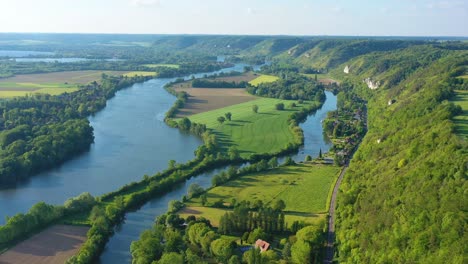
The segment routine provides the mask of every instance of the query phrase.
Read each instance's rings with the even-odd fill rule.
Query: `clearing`
[[[209,207],[208,206],[218,201],[222,200],[225,204],[229,204],[233,198],[237,201],[249,201],[262,200],[264,204],[270,203],[282,198],[286,205],[286,221],[290,224],[295,220],[313,223],[325,218],[329,194],[340,170],[339,167],[328,165],[304,164],[299,164],[293,166],[281,167],[264,172],[246,175],[217,187],[210,189],[207,193],[207,206],[201,206],[201,198],[194,198],[187,202],[187,207],[180,211],[181,216],[186,217],[190,215],[202,216],[210,220],[212,224],[217,225],[221,216],[230,209],[224,209]]]
[[[47,93],[53,95],[55,95],[67,92],[73,92],[78,90],[78,85],[100,80],[103,73],[109,75],[120,75],[130,73],[127,71],[69,71],[48,73],[16,75],[12,77],[0,79],[0,97],[3,98],[22,96],[33,93]]]
[[[260,76],[248,82],[253,86],[257,86],[262,83],[269,83],[277,81],[279,78],[279,77],[271,75],[260,75]]]
[[[193,88],[191,81],[186,81],[188,82],[179,83],[172,86],[177,92],[184,91],[188,93],[189,97],[184,107],[178,111],[177,117],[183,117],[192,115],[237,104],[254,100],[258,98],[253,96],[241,88]],[[242,81],[246,81],[248,82],[259,76],[254,73],[249,72],[238,76],[230,76],[214,78],[210,78],[207,80],[218,81],[234,82],[238,83]]]
[[[86,234],[89,229],[89,227],[60,225],[55,225],[24,241],[0,255],[0,264],[38,264],[42,263],[53,264],[60,264],[65,263],[67,259],[76,254],[80,247],[86,239]]]
[[[205,124],[216,136],[222,150],[226,152],[230,146],[234,146],[239,150],[241,157],[246,157],[256,153],[273,153],[285,148],[288,144],[294,142],[294,136],[289,127],[288,120],[290,114],[301,109],[304,105],[309,105],[316,102],[305,102],[302,104],[292,101],[269,98],[259,98],[259,99],[214,110],[190,116],[189,119],[193,122]],[[232,120],[220,124],[217,120],[218,117],[223,116],[229,111],[232,115]],[[275,105],[279,103],[284,103],[285,109],[281,111],[275,109]],[[253,104],[258,106],[258,113],[254,113],[252,109]],[[292,108],[289,106],[294,102],[296,103],[296,107]]]
[[[468,138],[468,91],[457,90],[455,91],[456,95],[455,98],[451,101],[454,103],[461,106],[463,110],[462,114],[454,117],[453,120],[455,124],[456,133],[462,137],[467,138]]]

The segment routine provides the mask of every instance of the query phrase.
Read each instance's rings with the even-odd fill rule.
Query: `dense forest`
[[[352,60],[349,65],[355,65],[354,72],[361,75],[350,74],[349,79],[362,80],[366,72],[381,77],[385,85],[376,92],[372,92],[365,85],[361,84],[358,92],[368,100],[368,116],[369,130],[353,159],[343,181],[338,199],[338,218],[337,235],[340,263],[463,263],[468,239],[466,231],[466,213],[467,165],[467,143],[454,134],[454,126],[451,118],[460,112],[460,108],[447,101],[453,96],[453,91],[462,87],[464,83],[456,80],[460,68],[468,65],[468,47],[465,43],[460,50],[449,50],[450,43],[441,47],[431,46],[411,47],[400,51],[372,54]],[[357,61],[369,62],[358,68]],[[388,67],[374,67],[379,65],[388,65]]]

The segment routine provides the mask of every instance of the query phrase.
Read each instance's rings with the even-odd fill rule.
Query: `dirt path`
[[[334,187],[330,203],[329,212],[329,216],[327,240],[325,251],[325,255],[324,262],[325,264],[332,263],[333,261],[334,252],[335,230],[335,215],[336,199],[339,187],[342,181],[344,175],[348,167],[348,164],[345,164]]]
[[[0,264],[61,264],[77,252],[82,243],[86,240],[86,234],[89,229],[88,227],[71,226],[61,225],[55,225],[45,230],[22,242],[0,255]]]

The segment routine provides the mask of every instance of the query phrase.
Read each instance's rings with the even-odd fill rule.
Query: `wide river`
[[[41,200],[51,204],[63,204],[66,199],[78,195],[83,192],[89,192],[93,195],[100,195],[115,190],[128,183],[140,180],[145,174],[150,175],[167,168],[169,160],[173,159],[179,162],[185,162],[194,158],[194,150],[203,143],[200,139],[194,136],[182,133],[176,129],[168,127],[163,121],[165,113],[173,104],[176,98],[163,89],[164,85],[174,79],[155,79],[118,91],[115,96],[107,102],[107,106],[89,119],[94,130],[95,140],[89,151],[65,163],[56,169],[50,170],[35,176],[10,188],[0,190],[0,225],[4,225],[6,216],[27,212],[30,207]],[[237,64],[233,67],[224,69],[217,72],[243,71],[245,64]],[[207,73],[200,73],[193,76],[200,77]]]
[[[203,143],[198,137],[185,134],[167,126],[163,120],[166,111],[173,105],[175,98],[163,89],[164,85],[175,79],[154,79],[119,91],[107,103],[105,108],[89,119],[94,129],[95,141],[89,151],[65,163],[60,167],[40,174],[11,188],[0,190],[0,225],[4,224],[7,216],[25,212],[34,204],[41,201],[53,204],[61,204],[68,198],[78,195],[84,191],[96,196],[115,190],[128,183],[140,180],[145,174],[151,175],[166,168],[170,159],[183,163],[194,158],[194,150]],[[142,231],[151,227],[155,217],[166,212],[168,202],[173,199],[179,199],[186,193],[190,183],[197,183],[204,187],[211,186],[211,177],[219,170],[195,176],[185,183],[175,187],[166,195],[155,198],[147,203],[136,212],[128,213],[125,221],[118,229],[107,245],[101,259],[101,263],[131,263],[130,248],[131,241],[137,240]],[[305,143],[298,154],[291,156],[297,161],[303,161],[306,155],[317,156],[320,149],[325,152],[332,146],[323,135],[321,122],[329,111],[336,110],[336,96],[326,91],[327,99],[322,108],[308,118],[301,126],[304,131]],[[242,71],[246,64],[237,64],[232,67],[217,72]],[[200,77],[208,73],[200,73],[193,76]]]
[[[169,193],[151,200],[143,206],[137,211],[126,214],[125,221],[117,228],[115,233],[107,244],[105,250],[101,256],[100,263],[131,263],[130,245],[132,241],[138,240],[139,236],[143,231],[152,227],[155,217],[167,212],[169,200],[180,200],[187,192],[188,188],[192,183],[196,183],[205,188],[210,187],[212,176],[223,170],[220,169],[193,177],[185,183],[175,187]],[[322,121],[328,112],[336,109],[336,97],[330,92],[326,92],[327,99],[322,108],[312,115],[310,115],[306,121],[300,125],[304,131],[304,147],[300,149],[298,154],[291,156],[296,162],[303,161],[308,154],[313,157],[317,157],[321,148],[324,153],[331,147],[331,143],[323,136]]]

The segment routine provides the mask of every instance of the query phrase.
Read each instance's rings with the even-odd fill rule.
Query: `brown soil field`
[[[86,84],[93,81],[99,81],[101,78],[101,74],[105,73],[109,75],[119,75],[127,73],[129,71],[101,71],[89,70],[87,71],[70,71],[47,73],[31,74],[17,75],[12,77],[1,79],[0,83],[1,82],[14,83],[34,83],[38,84],[53,83],[64,83],[66,82],[70,84]]]
[[[179,110],[177,117],[183,117],[220,108],[245,102],[258,99],[246,92],[245,89],[235,88],[193,88],[190,81],[179,83],[172,86],[177,92],[183,91],[187,92],[189,96],[184,108]],[[233,82],[250,81],[258,77],[259,75],[255,73],[250,72],[237,76],[231,76],[208,79],[210,80]]]
[[[0,264],[62,264],[77,252],[86,239],[86,234],[89,229],[88,227],[84,227],[60,225],[56,225],[51,227],[36,235],[22,242],[0,255]]]
[[[183,117],[188,116],[199,113],[221,108],[257,99],[257,98],[251,95],[245,91],[245,89],[214,88],[177,88],[176,91],[185,91],[190,95],[186,103],[184,108],[179,110],[177,117]]]

